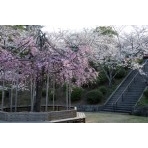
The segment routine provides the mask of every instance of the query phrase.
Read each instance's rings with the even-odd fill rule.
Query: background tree
[[[118,43],[115,37],[118,33],[113,30],[112,27],[108,26],[104,26],[102,27],[97,27],[94,33],[97,34],[93,43],[93,47],[92,48],[94,52],[93,59],[94,57],[95,62],[102,71],[103,71],[107,78],[110,86],[112,85],[112,82],[115,77],[119,71],[121,69],[119,68],[126,65],[126,63],[124,61],[124,56],[125,55],[121,54],[121,50],[119,48]]]

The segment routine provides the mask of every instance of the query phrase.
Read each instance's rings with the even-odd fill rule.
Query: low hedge
[[[104,96],[107,92],[107,88],[105,86],[101,86],[100,88],[99,86],[99,91],[102,92],[102,93]]]
[[[73,88],[71,95],[71,101],[77,101],[81,99],[82,97],[83,89],[78,87],[74,87],[76,88]]]
[[[93,91],[89,91],[86,95],[87,101],[89,104],[96,104],[101,102],[103,98],[103,95],[101,91],[97,90],[91,90]]]
[[[119,79],[125,77],[126,73],[126,70],[123,68],[122,67],[116,75],[115,78]]]
[[[148,89],[144,91],[144,95],[147,99],[148,98]]]
[[[6,95],[3,97],[8,98],[9,96],[9,91],[6,90],[4,93]],[[2,99],[2,90],[0,90],[0,99]]]

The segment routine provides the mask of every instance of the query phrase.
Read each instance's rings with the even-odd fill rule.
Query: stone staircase
[[[137,103],[137,102],[142,94],[146,86],[146,84],[144,78],[139,74],[138,70],[132,70],[126,77],[122,82],[112,94],[108,99],[104,105],[102,111],[115,112],[130,113],[133,109],[133,108]],[[146,63],[144,67],[144,71],[147,72],[148,70],[148,63]]]

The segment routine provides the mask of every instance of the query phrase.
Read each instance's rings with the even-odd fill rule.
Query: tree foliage
[[[119,34],[114,30],[113,29],[111,26],[98,26],[100,27],[96,27],[95,32],[99,33],[101,35],[106,35],[110,37],[112,37]]]
[[[76,39],[71,38],[71,36],[64,36],[62,33],[58,34],[59,40],[57,40],[56,36],[52,34],[52,39],[50,38],[51,36],[47,38],[44,33],[37,29],[36,28],[31,31],[22,30],[18,29],[14,29],[14,26],[3,26],[1,28],[4,35],[1,44],[0,50],[1,74],[0,79],[6,81],[5,85],[10,84],[14,86],[12,87],[25,88],[30,89],[30,79],[32,82],[36,90],[36,94],[35,111],[40,111],[40,107],[42,96],[42,91],[46,77],[50,74],[51,84],[55,82],[61,84],[72,82],[76,85],[79,86],[85,83],[89,80],[90,81],[96,78],[98,74],[95,69],[90,66],[86,55],[90,53],[90,47],[86,44],[82,44]],[[75,45],[78,50],[72,50]],[[12,39],[10,42],[8,39],[10,36]],[[71,80],[75,77],[75,81]]]

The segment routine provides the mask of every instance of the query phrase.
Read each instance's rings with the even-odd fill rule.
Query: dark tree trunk
[[[41,102],[42,96],[43,82],[43,70],[42,72],[39,76],[39,74],[37,75],[36,84],[36,97],[34,107],[34,111],[36,112],[40,112],[41,108]]]
[[[37,81],[36,84],[37,82],[36,87],[36,97],[34,107],[34,111],[36,112],[40,112],[41,105],[42,93],[42,88],[43,86],[41,81]]]

